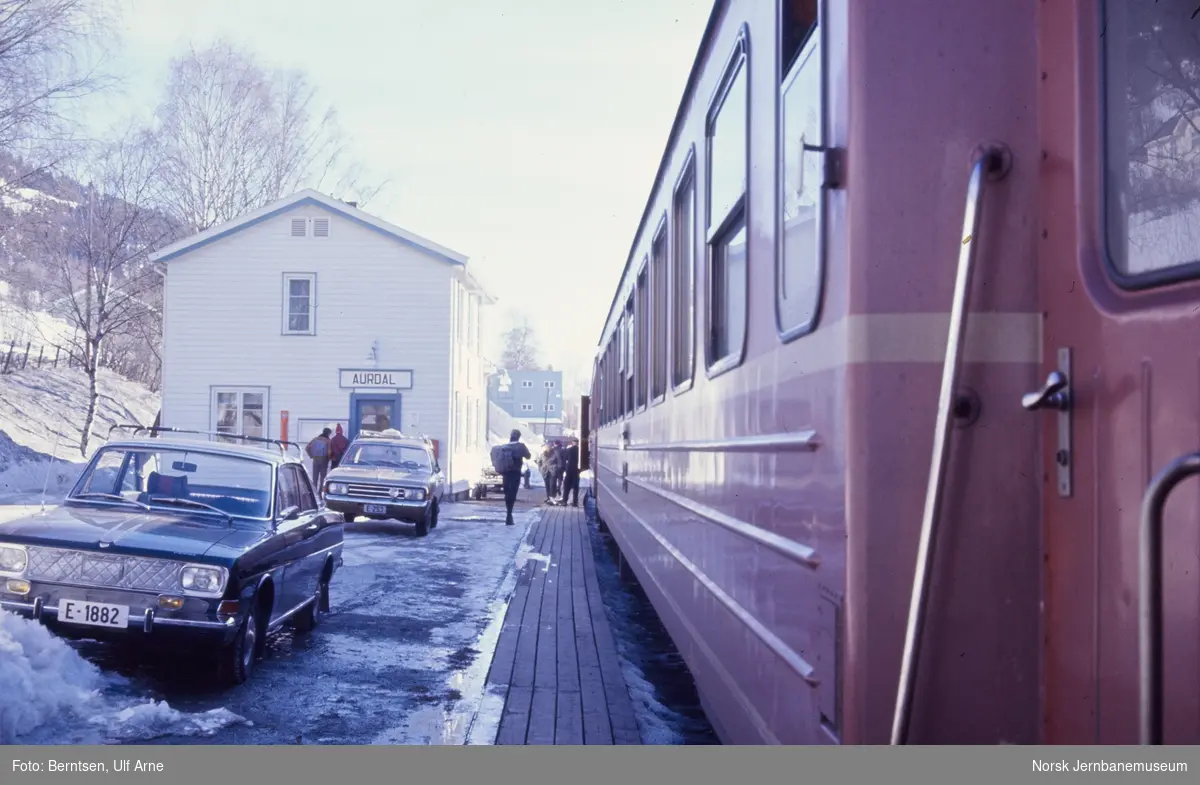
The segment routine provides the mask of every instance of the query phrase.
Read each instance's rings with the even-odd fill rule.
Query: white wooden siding
[[[373,341],[379,341],[379,368],[412,369],[414,389],[401,392],[401,426],[419,430],[440,441],[444,469],[450,471],[453,344],[450,304],[456,278],[455,267],[329,211],[305,205],[198,248],[167,263],[164,324],[163,411],[164,425],[205,430],[212,426],[211,389],[215,386],[264,386],[270,388],[266,432],[276,438],[280,432],[280,411],[289,411],[291,437],[295,439],[299,420],[346,421],[351,391],[339,387],[338,369],[373,367],[367,359]],[[315,335],[282,335],[283,273],[315,273]],[[330,218],[329,238],[292,237],[292,218]]]

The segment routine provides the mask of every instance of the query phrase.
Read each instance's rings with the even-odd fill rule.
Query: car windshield
[[[420,447],[405,445],[396,445],[373,443],[364,443],[351,446],[346,459],[340,465],[373,466],[408,469],[409,470],[431,470],[431,465],[427,451]]]
[[[105,447],[81,478],[70,498],[74,500],[177,510],[217,518],[232,516],[263,519],[269,517],[273,470],[272,465],[263,461],[202,451]]]

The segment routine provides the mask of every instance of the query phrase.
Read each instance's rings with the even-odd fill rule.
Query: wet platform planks
[[[488,678],[489,687],[507,694],[495,744],[504,745],[642,744],[628,690],[619,666],[614,640],[602,605],[584,507],[544,507],[540,521],[532,527],[527,541],[534,553],[548,556],[550,562],[531,560],[523,566],[505,618]]]

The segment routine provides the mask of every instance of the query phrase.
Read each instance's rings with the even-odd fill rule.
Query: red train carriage
[[[1193,0],[927,0],[916,4],[883,0],[732,0],[716,2],[600,340],[591,399],[598,509],[689,663],[717,732],[727,743],[1111,743],[1200,741],[1197,620],[1200,602],[1200,482],[1173,483],[1200,464],[1185,461],[1139,515],[1156,472],[1200,446],[1200,102],[1200,24]],[[1161,543],[1152,518],[1165,508]]]

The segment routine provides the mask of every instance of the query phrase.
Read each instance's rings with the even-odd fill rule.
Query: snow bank
[[[84,461],[79,446],[87,406],[88,380],[81,370],[60,368],[51,370],[27,370],[0,376],[0,498],[21,494],[40,493],[50,470],[48,496],[62,496],[76,479]],[[111,425],[118,423],[152,424],[159,410],[159,396],[143,387],[106,370],[98,374],[99,400],[89,448],[89,455],[106,440]]]
[[[223,708],[197,714],[184,714],[163,702],[119,695],[123,680],[106,675],[40,624],[0,610],[0,696],[0,744],[35,743],[59,744],[121,742],[147,739],[165,735],[212,735],[225,726],[249,722]]]

